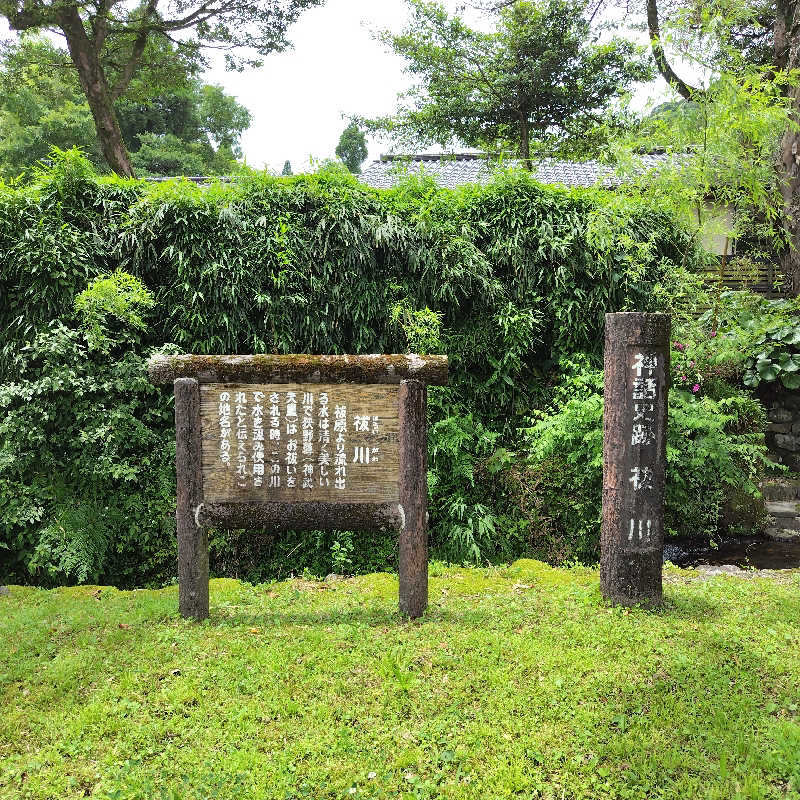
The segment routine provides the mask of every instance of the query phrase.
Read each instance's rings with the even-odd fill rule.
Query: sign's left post
[[[202,445],[199,382],[193,378],[176,378],[174,382],[175,414],[176,430],[177,528],[179,596],[179,610],[182,617],[201,620],[209,617],[209,560],[207,531],[200,521],[200,513],[203,500],[202,461]]]

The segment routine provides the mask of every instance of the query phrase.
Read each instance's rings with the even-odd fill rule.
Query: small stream
[[[708,540],[678,539],[666,539],[664,547],[664,560],[681,567],[693,567],[703,563],[714,566],[733,565],[743,568],[768,569],[783,569],[800,568],[800,542],[778,542],[756,536],[749,536],[724,541],[715,548],[710,546]]]

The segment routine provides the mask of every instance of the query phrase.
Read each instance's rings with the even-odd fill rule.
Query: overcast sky
[[[340,135],[347,122],[343,115],[378,116],[392,113],[397,105],[397,95],[409,87],[409,78],[403,74],[403,60],[389,53],[371,35],[372,30],[388,28],[399,32],[407,18],[407,8],[404,0],[326,0],[323,6],[306,11],[288,33],[294,46],[292,50],[266,57],[263,68],[242,73],[226,73],[224,68],[211,69],[205,76],[206,81],[220,84],[252,112],[253,122],[241,141],[248,163],[255,167],[267,166],[274,170],[281,170],[285,160],[289,159],[295,172],[305,171],[311,159],[332,158]],[[387,149],[386,142],[369,140],[369,159],[376,158]],[[458,3],[451,0],[447,4],[453,10]]]
[[[409,17],[405,0],[326,0],[323,6],[306,11],[288,33],[294,49],[284,53],[268,56],[262,69],[228,74],[221,66],[206,73],[205,80],[221,85],[251,111],[254,121],[241,142],[249,165],[280,171],[286,159],[290,159],[294,172],[306,171],[310,159],[332,158],[340,135],[347,122],[342,115],[356,114],[366,117],[375,117],[393,113],[397,106],[397,95],[409,88],[411,78],[403,73],[404,60],[389,53],[371,34],[377,29],[401,30]],[[666,84],[660,79],[653,85],[636,92],[634,105],[642,108],[651,98],[659,101],[667,95]],[[368,139],[369,160],[390,149],[386,140]],[[440,0],[451,11],[464,6],[464,0]],[[488,24],[488,20],[472,13],[470,23]]]
[[[369,117],[391,114],[397,106],[397,94],[409,88],[410,78],[403,73],[404,61],[388,52],[370,33],[377,29],[401,30],[408,16],[405,0],[325,0],[324,5],[304,12],[288,34],[295,47],[289,51],[267,56],[263,68],[241,72],[225,72],[221,60],[204,75],[204,80],[221,85],[252,113],[252,125],[243,135],[242,145],[247,162],[252,166],[280,171],[286,159],[290,159],[294,172],[307,171],[310,159],[332,158],[341,132],[348,122],[342,116],[353,114]],[[641,106],[653,95],[663,96],[667,88],[662,80],[655,85],[638,92],[636,105]],[[368,142],[370,160],[389,150],[387,141],[371,138]],[[451,11],[463,4],[463,0],[442,0]],[[0,36],[6,36],[7,26],[1,25]]]

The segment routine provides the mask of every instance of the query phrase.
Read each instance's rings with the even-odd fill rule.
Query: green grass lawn
[[[429,613],[418,623],[403,622],[396,613],[397,578],[385,573],[322,584],[298,579],[257,587],[226,579],[211,582],[211,620],[195,625],[177,617],[177,588],[121,592],[111,588],[83,587],[48,591],[15,587],[0,602],[0,798],[508,798],[800,798],[800,573],[779,582],[724,577],[702,580],[692,573],[669,570],[662,611],[609,609],[599,596],[597,571],[586,569],[556,570],[530,560],[505,568],[432,570]]]

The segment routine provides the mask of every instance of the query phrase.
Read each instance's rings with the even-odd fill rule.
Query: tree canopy
[[[797,0],[713,0],[700,4],[684,0],[645,0],[630,7],[645,16],[655,62],[660,74],[687,103],[697,104],[702,124],[694,127],[704,133],[697,143],[704,154],[708,150],[705,132],[717,130],[707,120],[727,116],[726,133],[736,130],[736,137],[728,137],[727,155],[738,153],[738,184],[755,202],[772,231],[773,251],[782,254],[784,273],[794,294],[800,293],[800,175],[797,158],[800,141],[800,4]],[[692,71],[705,77],[705,82],[688,80],[689,71],[679,62],[688,60],[701,69]],[[721,160],[718,153],[708,161],[718,172]]]
[[[529,167],[533,145],[553,151],[568,144],[585,149],[586,133],[608,117],[613,101],[621,99],[633,83],[651,78],[650,64],[635,44],[617,37],[600,44],[586,18],[584,0],[540,0],[507,4],[496,12],[496,29],[489,33],[470,28],[460,16],[450,16],[441,4],[424,0],[408,0],[412,16],[410,24],[400,34],[384,31],[379,36],[389,49],[406,59],[406,70],[418,81],[394,117],[368,121],[370,128],[387,130],[402,142],[446,145],[454,141],[498,152],[513,149]]]
[[[158,80],[145,69],[132,79],[128,95],[117,102],[116,109],[121,132],[135,168],[145,175],[216,174],[233,171],[241,154],[239,136],[250,124],[250,112],[219,87],[202,83],[186,63],[175,57],[169,87],[153,95],[152,83]],[[0,58],[0,175],[6,177],[19,175],[46,157],[53,145],[63,150],[77,145],[97,167],[103,169],[105,163],[89,107],[64,52],[43,38],[25,36],[20,42],[6,46]],[[174,49],[167,41],[161,44],[164,62]]]
[[[171,86],[175,68],[185,71],[185,64],[196,66],[204,64],[204,52],[209,48],[224,52],[228,65],[233,68],[260,64],[259,57],[288,47],[287,30],[303,10],[320,4],[322,0],[203,0],[173,2],[166,0],[61,0],[55,3],[47,0],[0,0],[0,11],[14,31],[55,31],[65,38],[70,58],[91,112],[102,154],[110,168],[121,175],[133,175],[133,166],[125,144],[117,111],[117,102],[129,94],[134,76],[148,69],[153,80],[149,85],[154,95]],[[171,43],[170,57],[165,59],[164,42]]]
[[[361,165],[368,155],[368,152],[364,133],[360,130],[356,122],[352,122],[343,130],[335,151],[337,157],[341,159],[350,172],[356,174],[360,173],[361,169]]]

